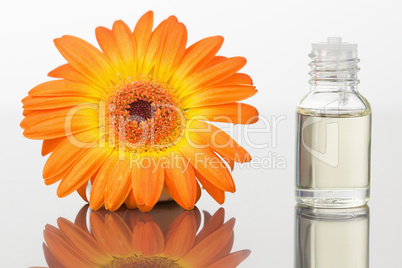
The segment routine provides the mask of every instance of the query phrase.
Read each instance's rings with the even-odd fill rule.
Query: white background
[[[234,251],[249,248],[253,253],[240,267],[291,267],[293,263],[294,210],[293,187],[294,175],[295,105],[308,90],[308,56],[311,42],[325,41],[327,36],[342,36],[345,41],[359,44],[361,92],[372,104],[373,112],[371,229],[371,267],[398,267],[402,261],[401,226],[402,222],[400,198],[401,180],[401,161],[402,37],[401,1],[340,1],[249,1],[206,0],[202,1],[79,1],[2,1],[0,9],[0,115],[0,225],[0,267],[24,267],[36,265],[45,265],[41,245],[43,241],[42,231],[46,223],[54,224],[59,216],[73,220],[83,203],[76,193],[62,200],[56,197],[56,186],[46,187],[40,177],[45,160],[40,154],[41,142],[25,139],[19,126],[22,116],[21,100],[33,86],[49,79],[45,76],[49,71],[66,62],[55,48],[52,40],[65,34],[75,35],[96,45],[94,30],[98,26],[111,27],[114,20],[123,19],[132,29],[143,12],[154,10],[156,24],[171,15],[176,15],[187,27],[189,34],[189,45],[207,36],[220,35],[225,36],[225,42],[219,54],[227,56],[245,56],[249,62],[242,71],[251,75],[259,93],[245,102],[257,107],[261,115],[271,120],[272,116],[285,115],[287,119],[278,124],[277,148],[272,148],[272,133],[254,134],[253,138],[257,143],[270,142],[270,147],[258,150],[245,145],[253,157],[262,157],[274,153],[286,159],[286,169],[239,167],[234,173],[238,193],[229,196],[224,206],[228,218],[237,217]],[[218,207],[205,194],[197,206],[213,213]],[[264,125],[260,122],[253,127],[264,130]]]

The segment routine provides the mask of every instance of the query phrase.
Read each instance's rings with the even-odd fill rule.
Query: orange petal
[[[92,115],[85,115],[77,114],[73,116],[60,116],[52,118],[39,122],[34,125],[27,127],[23,133],[24,136],[30,139],[52,139],[74,135],[78,133],[98,128],[97,116],[96,116],[94,111]]]
[[[72,81],[77,82],[88,85],[97,89],[100,91],[103,90],[103,87],[99,85],[95,82],[88,78],[84,75],[75,69],[69,64],[67,63],[56,68],[50,72],[48,74],[49,77],[57,78],[61,78]]]
[[[87,149],[78,147],[77,147],[69,141],[70,140],[65,139],[55,148],[53,152],[49,157],[44,167],[43,172],[43,177],[46,179],[54,176],[61,173],[69,168]],[[76,134],[75,137],[77,140],[89,142],[98,140],[97,131],[84,131],[86,132]]]
[[[152,256],[161,254],[163,252],[165,241],[164,243],[164,238],[163,234],[157,224],[152,220],[143,222],[139,222],[135,227],[133,231],[132,242],[133,247],[134,251],[141,254],[145,256]]]
[[[199,244],[202,241],[207,237],[220,228],[221,228],[224,223],[225,215],[225,211],[223,208],[219,208],[212,217],[208,212],[204,211],[204,225],[202,229],[197,235],[195,242],[195,245]]]
[[[46,82],[40,84],[31,89],[28,94],[31,96],[52,96],[50,97],[59,96],[77,96],[86,97],[101,98],[103,94],[98,90],[90,86],[84,84],[66,80],[55,80]]]
[[[80,228],[69,221],[63,218],[58,218],[57,223],[60,229],[65,236],[70,245],[74,246],[74,248],[78,250],[82,255],[90,261],[99,264],[97,265],[106,264],[109,258],[105,258],[106,252],[104,252],[102,248],[98,245],[96,240],[90,235]]]
[[[74,165],[71,170],[69,170],[67,175],[61,182],[58,187],[57,192],[58,197],[64,197],[70,194],[81,186],[88,181],[91,176],[98,170],[109,156],[113,149],[108,148],[104,148],[94,147],[96,148],[89,149],[78,159]]]
[[[112,31],[104,27],[97,27],[95,31],[96,37],[100,47],[115,69],[118,69],[121,64],[120,57],[117,51],[115,42]]]
[[[61,137],[59,138],[58,138],[46,140],[43,141],[41,154],[44,156],[52,152],[65,138],[66,137]]]
[[[220,82],[221,85],[253,85],[253,82],[250,76],[246,74],[242,73],[238,73],[234,74],[228,78]]]
[[[117,152],[113,152],[110,156],[104,163],[100,169],[95,179],[91,190],[90,199],[90,207],[94,210],[96,210],[100,208],[104,203],[105,195],[105,191],[107,183],[110,178],[110,174],[116,164],[117,164],[119,156]]]
[[[215,122],[220,122],[236,124],[252,124],[258,121],[258,112],[256,108],[250,105],[245,104],[241,103],[229,103],[231,104],[226,104],[214,106],[205,106],[191,109],[186,112],[186,116],[187,118],[203,120],[207,120]]]
[[[225,201],[225,192],[217,187],[205,178],[205,177],[195,170],[195,174],[198,180],[211,197],[217,202],[222,205]]]
[[[153,32],[150,39],[147,49],[142,68],[142,74],[149,74],[154,66],[157,67],[160,62],[161,55],[163,51],[165,44],[167,36],[171,30],[177,22],[177,17],[171,16],[159,24]]]
[[[258,93],[254,86],[236,85],[231,85],[227,86],[220,86],[204,89],[196,93],[197,94],[187,96],[183,101],[183,108],[186,109],[197,107],[206,106],[218,105],[230,103],[240,101],[248,98]]]
[[[183,208],[185,208],[187,207],[183,201],[181,199],[178,193],[176,188],[170,187],[173,186],[174,186],[174,184],[166,174],[165,172],[165,174],[164,187],[168,193],[174,200],[177,204]],[[169,182],[171,183],[168,183]]]
[[[217,64],[220,63],[224,62],[227,58],[228,57],[222,56],[216,56],[212,58],[207,64],[204,68],[205,69]]]
[[[239,251],[232,253],[231,254],[208,266],[208,268],[231,268],[236,267],[242,262],[250,255],[251,251],[249,250],[243,250]]]
[[[131,190],[127,197],[125,201],[125,205],[130,209],[134,209],[138,207],[136,203],[134,195],[132,191]]]
[[[55,39],[54,42],[58,50],[69,63],[71,66],[91,80],[96,83],[105,88],[111,85],[111,80],[115,79],[118,77],[112,76],[110,67],[104,55],[97,49],[93,46],[87,42],[79,38],[72,36],[67,36],[67,35],[60,38]]]
[[[159,73],[155,74],[162,82],[167,82],[170,78],[174,72],[181,60],[184,54],[187,41],[187,31],[185,26],[181,23],[176,23],[173,28],[172,31],[167,39],[161,60],[160,65],[157,69]]]
[[[85,183],[77,189],[77,192],[81,197],[84,201],[88,202],[87,196],[86,194],[88,183]]]
[[[86,232],[89,233],[89,230],[87,224],[87,215],[89,207],[89,205],[87,204],[83,206],[77,214],[77,215],[74,221],[74,224],[79,227]]]
[[[179,200],[184,203],[184,208],[188,210],[193,209],[196,201],[197,193],[197,189],[195,176],[193,167],[190,164],[186,158],[176,153],[172,153],[173,164],[166,168],[165,169],[165,175],[166,173],[165,184],[170,189],[174,189],[173,193],[177,193],[180,199]]]
[[[233,233],[234,219],[231,219],[226,223],[219,229],[207,237],[198,244],[191,249],[180,261],[184,263],[195,263],[199,266],[202,267],[207,264],[224,248],[226,244],[229,240]]]
[[[69,116],[69,118],[75,115],[86,116],[91,116],[95,118],[98,117],[97,111],[93,109],[84,108],[77,110],[77,107],[68,107],[66,108],[55,109],[49,110],[41,110],[35,111],[24,118],[20,124],[23,129],[26,129],[41,122],[48,120],[52,120],[55,118],[59,118],[59,120],[63,120],[63,117]]]
[[[157,202],[158,201],[162,191],[164,183],[164,170],[160,166],[155,165],[156,158],[148,157],[145,156],[142,161],[139,162],[140,166],[133,168],[132,177],[132,189],[138,206],[141,211],[146,212],[150,211]]]
[[[201,138],[205,142],[201,144],[207,145],[213,149],[216,152],[222,156],[225,161],[232,165],[231,160],[241,163],[247,162],[251,161],[251,157],[247,151],[234,141],[227,133],[213,125],[203,121],[193,120],[190,125],[193,132]]]
[[[108,252],[108,254],[112,255],[114,250],[109,240],[108,234],[106,228],[105,220],[104,215],[104,211],[100,212],[101,211],[94,211],[90,213],[90,219],[91,233],[100,246],[103,248],[105,252]]]
[[[70,107],[82,104],[97,104],[100,100],[96,98],[84,97],[64,97],[66,96],[47,97],[27,96],[22,100],[24,109],[35,110],[44,110],[62,108],[66,107]]]
[[[130,163],[128,159],[124,160],[119,160],[111,172],[107,181],[105,193],[105,208],[111,211],[117,210],[124,202],[128,195],[131,190],[131,172]]]
[[[197,226],[193,211],[186,211],[174,220],[165,231],[165,247],[164,254],[170,257],[175,259],[179,259],[185,255],[194,245],[196,235],[197,231]]]
[[[122,65],[119,71],[122,72],[125,77],[133,77],[136,73],[136,47],[134,37],[131,31],[127,25],[123,21],[119,20],[114,23],[112,31],[117,51],[119,55]]]
[[[214,36],[199,41],[188,48],[187,48],[184,56],[180,64],[177,69],[173,75],[171,80],[171,84],[175,87],[179,87],[184,81],[188,77],[205,66],[215,55],[221,47],[223,42],[223,37],[219,36]]]
[[[178,148],[183,155],[187,158],[194,168],[194,170],[199,172],[203,176],[211,183],[220,189],[226,191],[234,192],[235,188],[233,180],[231,175],[222,160],[207,148],[203,149],[196,148],[197,145],[191,146],[193,145],[183,143],[178,145]],[[193,135],[192,139],[197,139],[197,144],[200,144],[199,137]]]
[[[153,11],[149,11],[143,15],[139,20],[136,25],[133,33],[136,45],[138,68],[140,71],[142,68],[143,60],[144,60],[148,45],[151,37],[153,25]]]
[[[44,234],[44,238],[47,245],[56,259],[66,267],[94,267],[98,266],[95,263],[91,262],[84,257],[68,243],[61,237],[55,233],[46,229],[45,228]]]
[[[42,246],[43,248],[44,254],[46,261],[46,262],[49,266],[50,267],[64,267],[51,252],[44,242]]]
[[[241,57],[235,57],[224,59],[223,61],[206,68],[199,72],[194,75],[187,81],[178,89],[182,96],[195,93],[203,88],[215,85],[231,76],[242,68],[246,63],[246,59]]]
[[[111,254],[121,256],[125,256],[132,255],[133,251],[131,243],[131,239],[133,235],[128,227],[122,219],[115,213],[111,213],[106,215],[105,220],[105,226],[107,237],[107,239],[109,246],[112,250]]]

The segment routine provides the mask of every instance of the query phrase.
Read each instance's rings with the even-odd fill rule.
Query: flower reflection
[[[84,206],[78,214],[74,223],[64,218],[59,218],[57,222],[58,228],[51,225],[47,225],[44,232],[45,243],[43,245],[45,257],[49,267],[72,267],[76,268],[95,267],[188,267],[235,267],[250,255],[250,250],[243,250],[231,253],[234,239],[234,233],[233,229],[235,222],[234,218],[224,222],[224,209],[220,208],[213,216],[204,211],[204,219],[202,228],[200,230],[201,218],[200,210],[185,211],[176,205],[168,203],[159,205],[150,213],[144,213],[127,209],[121,209],[115,212],[103,211],[92,211],[89,215],[89,227],[87,223],[88,206]]]

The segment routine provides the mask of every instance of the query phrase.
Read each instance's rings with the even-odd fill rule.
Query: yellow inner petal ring
[[[167,257],[159,256],[148,256],[148,257],[141,255],[132,255],[134,256],[116,258],[110,263],[103,267],[108,268],[124,268],[128,267],[133,268],[139,267],[138,268],[148,267],[159,268],[167,268],[165,267],[174,268],[180,268],[181,266],[175,261]]]

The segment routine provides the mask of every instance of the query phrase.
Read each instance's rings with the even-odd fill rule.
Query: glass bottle
[[[301,101],[297,107],[298,128],[297,141],[296,201],[300,204],[315,207],[332,207],[336,208],[361,206],[367,203],[369,199],[370,181],[371,105],[357,90],[358,81],[357,76],[358,69],[357,45],[342,42],[340,37],[330,37],[326,43],[316,43],[312,45],[311,62],[310,82],[311,90]]]
[[[352,208],[333,209],[323,208],[316,208],[296,206],[295,225],[295,268],[369,268],[369,230],[370,228],[369,209],[367,205],[362,207]]]

